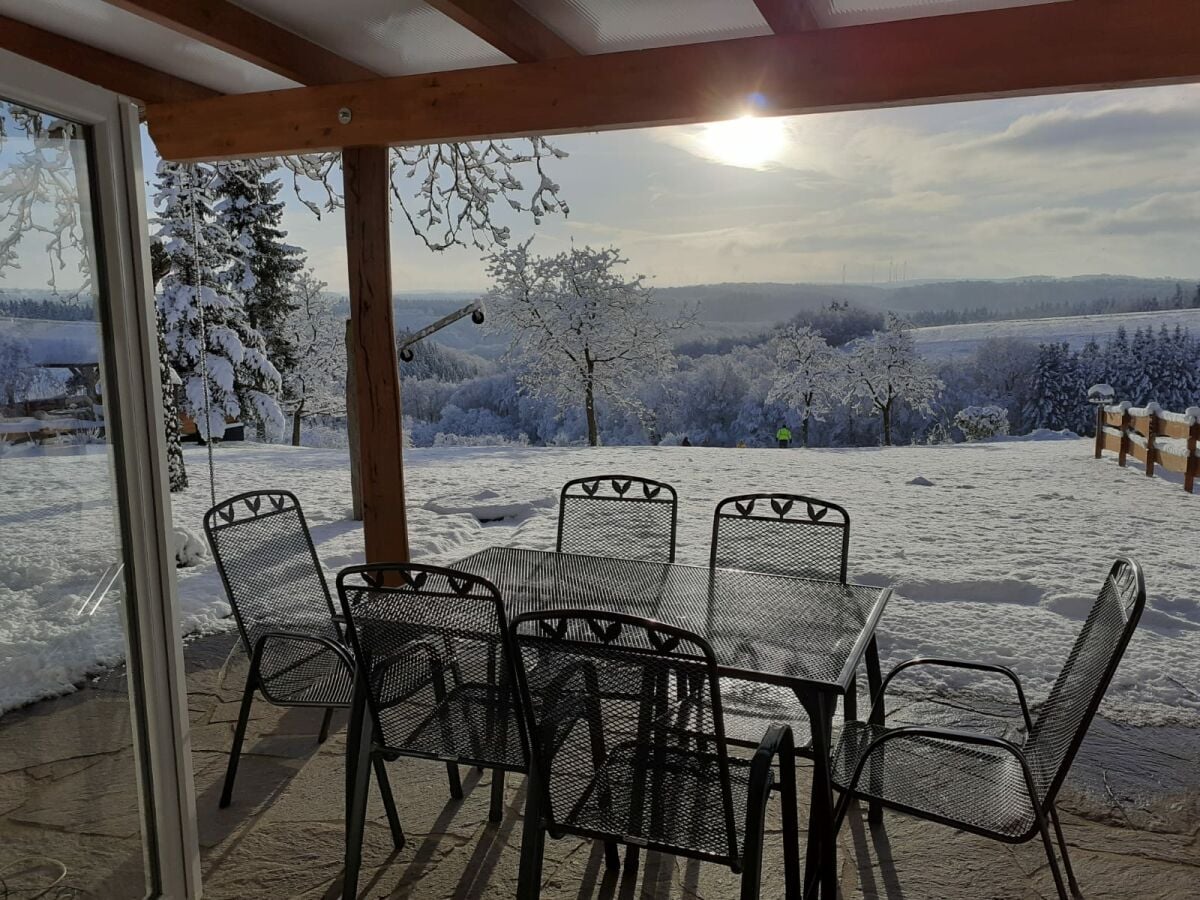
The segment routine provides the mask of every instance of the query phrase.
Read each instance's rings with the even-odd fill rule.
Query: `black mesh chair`
[[[1036,719],[1032,718],[1018,677],[1006,667],[954,660],[916,659],[897,666],[885,679],[881,696],[900,672],[919,666],[953,667],[1000,675],[1012,683],[1025,728],[1025,739],[1016,742],[977,731],[921,726],[888,727],[882,724],[847,723],[834,757],[833,782],[842,792],[834,819],[839,827],[852,797],[865,797],[902,812],[1008,843],[1022,843],[1041,836],[1060,899],[1067,896],[1046,821],[1054,826],[1072,895],[1080,894],[1055,806],[1056,797],[1136,626],[1145,603],[1145,585],[1139,565],[1121,557],[1113,565],[1063,667]]]
[[[222,809],[230,804],[249,715],[256,691],[274,705],[289,707],[321,707],[326,709],[317,741],[325,741],[334,708],[350,706],[354,665],[335,619],[331,600],[298,499],[288,491],[259,491],[240,494],[215,505],[205,515],[203,524],[250,663],[220,803]]]
[[[257,692],[272,705],[287,707],[317,707],[325,710],[318,737],[320,744],[327,738],[333,710],[350,707],[354,668],[351,652],[336,618],[330,594],[298,499],[288,491],[274,490],[242,493],[213,506],[205,515],[203,524],[250,663],[219,806],[230,806],[249,715]],[[386,805],[392,802],[382,764],[376,770]]]
[[[673,562],[675,558],[677,518],[677,493],[671,485],[650,479],[624,475],[606,475],[576,479],[565,484],[561,491],[557,539],[557,552],[625,558],[659,562]]]
[[[775,574],[843,582],[847,581],[850,528],[849,513],[839,505],[807,496],[776,493],[760,493],[728,497],[719,502],[714,513],[710,554],[710,566],[768,572]],[[751,746],[767,723],[780,722],[790,725],[801,753],[806,753],[811,728],[805,711],[791,690],[755,682],[722,679],[726,723],[731,743]],[[865,654],[869,681],[873,692],[880,680],[877,644],[873,637]],[[857,717],[857,693],[853,689],[845,696],[843,713],[848,720]]]
[[[336,584],[364,690],[356,690],[348,751],[352,779],[348,811],[344,898],[356,896],[365,815],[368,763],[405,756],[440,761],[456,772],[459,763],[493,769],[491,819],[498,822],[502,812],[505,771],[527,772],[527,749],[517,698],[509,634],[503,603],[496,588],[483,578],[445,568],[399,563],[351,567],[340,572]]]
[[[719,501],[714,514],[709,564],[715,567],[745,569],[784,575],[846,582],[850,529],[849,515],[843,507],[833,503],[800,495],[772,493],[762,493],[728,497]]]
[[[775,725],[764,734],[752,759],[738,759],[727,755],[716,663],[710,646],[697,635],[647,619],[588,611],[559,611],[522,615],[513,622],[522,696],[532,752],[518,897],[529,900],[539,895],[545,834],[558,838],[569,834],[605,842],[609,868],[618,867],[617,843],[628,846],[631,866],[642,848],[722,863],[742,874],[742,899],[758,898],[766,805],[774,782],[773,761],[792,758],[791,731]],[[787,897],[799,898],[798,827],[794,768],[780,765]]]

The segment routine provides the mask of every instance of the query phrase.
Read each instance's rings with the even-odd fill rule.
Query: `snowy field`
[[[553,547],[557,489],[567,479],[588,473],[629,472],[671,481],[680,492],[680,561],[706,563],[711,510],[719,496],[747,491],[774,489],[814,494],[846,505],[852,516],[851,577],[861,582],[892,585],[898,593],[884,615],[880,649],[893,661],[919,654],[975,657],[1010,664],[1024,676],[1034,697],[1044,696],[1115,553],[1134,553],[1144,564],[1151,600],[1106,706],[1106,715],[1127,723],[1200,723],[1200,496],[1186,495],[1177,484],[1091,458],[1091,441],[1071,440],[903,448],[778,451],[693,448],[430,448],[407,452],[413,557],[445,564],[490,544]],[[3,458],[6,535],[0,561],[0,710],[70,690],[72,683],[122,656],[117,604],[108,599],[90,616],[77,612],[112,556],[113,534],[106,495],[102,454]],[[248,445],[224,445],[216,451],[218,497],[256,488],[288,488],[302,498],[322,560],[330,571],[361,560],[361,527],[349,519],[349,476],[345,452]],[[182,618],[186,633],[222,631],[232,624],[214,565],[208,561],[179,571]],[[175,522],[197,532],[209,499],[204,452],[188,449],[192,489],[175,499]],[[482,525],[470,510],[482,507],[482,518],[509,515],[501,523]],[[919,475],[931,485],[909,484]]]
[[[1156,332],[1163,323],[1171,330],[1177,325],[1189,329],[1193,335],[1200,334],[1200,309],[1186,309],[1120,314],[1060,317],[934,326],[915,329],[912,333],[919,350],[927,359],[944,360],[971,355],[980,343],[990,338],[1012,337],[1037,342],[1066,342],[1076,351],[1092,338],[1101,345],[1123,325],[1131,337],[1138,328],[1153,328]]]

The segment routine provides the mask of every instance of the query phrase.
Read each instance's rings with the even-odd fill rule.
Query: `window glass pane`
[[[127,654],[126,586],[112,440],[105,401],[106,352],[101,325],[107,309],[97,258],[88,172],[91,149],[86,127],[0,99],[0,897],[141,897],[147,893],[139,764],[133,749],[133,719],[124,664]]]

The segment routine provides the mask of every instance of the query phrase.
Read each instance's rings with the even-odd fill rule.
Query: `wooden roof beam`
[[[104,88],[147,103],[160,103],[195,100],[220,95],[217,91],[91,46],[4,16],[0,16],[0,47]]]
[[[115,6],[299,83],[309,85],[359,81],[376,77],[377,72],[352,62],[313,42],[225,0],[104,0]]]
[[[428,4],[461,25],[517,62],[524,63],[579,55],[578,51],[566,41],[513,0],[425,0]]]
[[[761,15],[776,34],[782,34],[813,30],[820,27],[812,9],[811,0],[753,0]]]
[[[1099,2],[1064,2],[875,24],[438,73],[151,106],[146,115],[158,150],[168,159],[187,160],[310,152],[350,146],[421,143],[703,122],[735,117],[752,104],[761,115],[783,115],[1180,82],[1200,81],[1200,4],[1192,0],[1103,0]]]

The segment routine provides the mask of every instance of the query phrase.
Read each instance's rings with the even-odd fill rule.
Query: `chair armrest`
[[[257,668],[261,660],[262,654],[268,642],[276,641],[313,644],[332,652],[347,666],[352,675],[355,667],[353,659],[345,645],[326,637],[301,632],[279,631],[262,633],[256,640],[252,657],[252,664]]]
[[[796,824],[797,792],[796,792],[794,739],[790,726],[775,723],[768,728],[751,758],[745,823],[743,834],[743,864],[761,865],[766,809],[772,788],[772,763],[779,762],[781,799],[783,808],[785,843],[789,831],[795,832]],[[798,847],[785,847],[785,855],[798,851]]]
[[[991,747],[1011,754],[1019,763],[1025,778],[1026,788],[1032,801],[1037,804],[1036,787],[1031,768],[1021,748],[1011,741],[1003,738],[970,731],[934,726],[901,726],[887,731],[871,740],[859,758],[852,776],[845,786],[846,792],[853,792],[871,755],[879,748],[892,741],[908,738],[926,738],[953,743]]]
[[[1032,730],[1033,726],[1032,720],[1021,682],[1015,672],[1005,666],[958,659],[925,657],[911,659],[901,663],[893,668],[884,679],[880,687],[879,694],[883,696],[894,677],[906,669],[924,666],[961,669],[1002,675],[1010,681],[1014,687],[1027,730]]]

